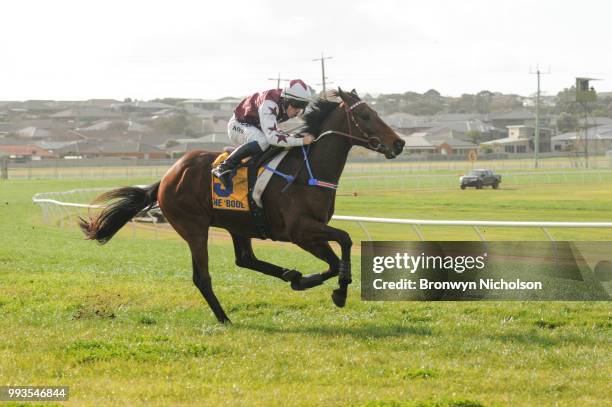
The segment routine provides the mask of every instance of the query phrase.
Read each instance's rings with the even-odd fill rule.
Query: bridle
[[[366,143],[367,147],[374,151],[386,154],[392,152],[384,145],[378,137],[370,135],[362,129],[354,116],[353,110],[358,106],[365,103],[364,101],[358,101],[350,106],[343,101],[339,106],[343,108],[345,112],[349,133],[346,133],[334,130],[329,130],[322,133],[315,139],[315,142],[320,140],[323,137],[330,134],[338,134],[351,140],[355,140],[361,143]],[[304,160],[302,164],[295,175],[286,174],[274,168],[264,165],[265,169],[283,178],[287,181],[287,185],[280,191],[283,192],[294,182],[305,164],[308,172],[308,185],[321,187],[334,190],[338,189],[338,184],[320,180],[314,177],[309,161],[310,149],[310,145],[306,146],[301,145],[301,148]],[[352,134],[352,128],[351,123],[359,130],[364,137],[357,137]]]
[[[335,130],[329,130],[322,133],[317,137],[316,141],[329,134],[337,134],[352,140],[355,140],[361,143],[365,142],[367,147],[371,150],[385,154],[385,153],[390,152],[388,148],[383,145],[379,137],[370,135],[362,129],[355,117],[353,110],[358,106],[367,102],[360,100],[351,105],[349,105],[343,101],[339,105],[344,109],[348,126],[349,133],[346,133]],[[351,122],[355,127],[364,137],[357,137],[352,134],[352,129]]]

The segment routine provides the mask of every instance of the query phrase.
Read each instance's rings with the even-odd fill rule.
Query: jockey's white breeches
[[[269,143],[266,137],[262,131],[256,127],[252,125],[241,123],[235,119],[235,116],[232,116],[228,123],[228,135],[230,139],[234,144],[239,145],[246,143],[246,142],[257,141],[263,152],[269,147]]]

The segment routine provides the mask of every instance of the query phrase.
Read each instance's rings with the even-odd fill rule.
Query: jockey
[[[298,137],[286,133],[277,128],[277,124],[284,122],[301,114],[312,99],[312,89],[301,80],[297,79],[291,81],[285,89],[273,89],[251,95],[240,102],[228,124],[228,136],[233,143],[241,145],[237,148],[217,167],[212,170],[212,174],[217,177],[226,187],[230,182],[234,171],[243,159],[263,152],[271,145],[289,147],[307,145],[313,142],[314,138],[311,134],[303,133]]]

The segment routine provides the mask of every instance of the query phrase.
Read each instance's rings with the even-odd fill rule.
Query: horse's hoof
[[[282,279],[293,284],[293,282],[300,282],[298,281],[302,278],[302,274],[299,271],[295,270],[287,270],[281,275]]]
[[[306,289],[300,283],[301,278],[297,280],[291,281],[290,285],[293,291],[302,291]]]
[[[228,325],[232,325],[232,324],[231,320],[227,317],[223,318],[219,318],[218,320],[221,324]]]
[[[341,308],[345,306],[346,302],[346,293],[344,293],[339,289],[334,289],[332,295],[332,300],[337,307]]]
[[[324,281],[322,275],[318,273],[314,273],[316,274],[312,274],[305,276],[301,277],[298,281],[292,281],[291,285],[292,289],[297,290],[295,291],[300,291],[312,288],[323,284]]]

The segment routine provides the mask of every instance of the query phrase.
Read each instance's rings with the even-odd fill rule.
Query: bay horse
[[[213,209],[211,199],[211,166],[219,152],[193,151],[185,155],[172,166],[159,182],[145,188],[125,187],[110,191],[97,198],[96,202],[113,201],[96,216],[88,220],[80,219],[79,223],[87,239],[95,240],[102,244],[111,239],[117,231],[136,215],[157,203],[170,224],[189,246],[192,258],[193,282],[199,290],[219,322],[230,322],[213,291],[208,263],[208,231],[211,226],[227,229],[232,238],[237,266],[254,270],[290,283],[292,290],[303,290],[317,286],[337,275],[339,287],[332,292],[332,300],[337,307],[345,306],[348,286],[351,282],[351,267],[350,258],[352,242],[348,232],[328,225],[333,213],[337,186],[351,148],[356,145],[381,153],[388,159],[394,158],[402,152],[405,143],[354,91],[344,92],[339,88],[334,94],[340,101],[320,99],[310,105],[303,117],[305,123],[301,131],[313,134],[317,140],[310,146],[307,161],[305,151],[298,147],[291,149],[276,170],[296,176],[289,186],[283,177],[274,175],[263,193],[262,201],[269,230],[274,240],[291,242],[327,263],[329,267],[328,271],[303,276],[299,271],[291,270],[257,259],[252,249],[251,240],[260,237],[251,213]],[[337,242],[341,248],[341,258],[337,256],[329,245],[330,240]],[[310,173],[328,187],[309,184]]]

